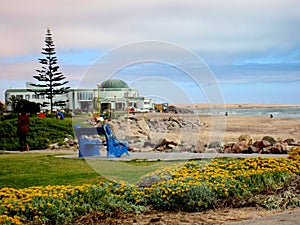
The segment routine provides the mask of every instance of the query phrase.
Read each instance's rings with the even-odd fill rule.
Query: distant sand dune
[[[173,104],[176,106],[182,108],[196,108],[201,109],[213,107],[214,108],[220,108],[218,107],[224,108],[222,107],[229,108],[260,108],[271,107],[275,108],[284,107],[300,107],[300,104],[223,104],[225,105],[217,104],[211,104],[213,105],[205,104]]]

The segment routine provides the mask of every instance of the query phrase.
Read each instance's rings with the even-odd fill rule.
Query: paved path
[[[273,216],[268,216],[264,217],[254,218],[242,221],[232,223],[232,224],[237,225],[299,225],[300,223],[300,209],[298,208],[287,212],[284,212],[272,215]]]
[[[218,153],[220,154],[212,153],[193,153],[183,152],[179,153],[169,152],[170,153],[164,152],[130,152],[128,157],[125,153],[122,157],[116,158],[107,158],[106,155],[106,151],[101,151],[100,156],[96,156],[86,157],[89,159],[105,160],[124,161],[136,160],[147,161],[155,161],[159,160],[168,161],[179,160],[200,159],[204,159],[220,157],[242,158],[259,157],[257,156],[266,157],[273,157],[277,158],[282,157],[287,157],[287,155],[271,154],[224,154]],[[78,157],[78,154],[67,154],[69,155],[57,156],[60,157],[69,157],[71,158]]]
[[[107,154],[106,150],[101,150],[100,155],[96,156],[90,156],[86,158],[91,159],[103,160],[124,161],[136,160],[147,161],[154,161],[161,160],[165,161],[182,160],[197,159],[220,158],[224,157],[239,158],[251,158],[260,156],[263,157],[271,157],[275,158],[286,157],[288,156],[285,154],[242,154],[220,153],[200,153],[178,152],[161,152],[157,151],[147,152],[129,152],[129,157],[125,154],[118,158],[107,158]],[[57,153],[66,155],[60,155],[56,157],[75,158],[79,157],[78,151],[67,150],[61,149],[63,150],[30,150],[29,152],[9,151],[0,151],[6,153],[19,153],[23,154],[30,153],[45,153],[49,154],[50,153],[54,154]]]

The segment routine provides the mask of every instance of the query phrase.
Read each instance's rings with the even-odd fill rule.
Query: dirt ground
[[[248,207],[250,208],[234,209],[227,209],[211,210],[203,212],[192,213],[182,212],[174,213],[176,212],[165,212],[153,211],[139,215],[129,214],[120,214],[107,218],[103,218],[99,215],[90,215],[79,219],[76,225],[89,224],[95,224],[134,225],[185,225],[189,224],[198,225],[217,225],[221,224],[226,225],[232,224],[239,225],[255,225],[259,224],[270,225],[283,225],[281,224],[290,225],[299,224],[300,218],[300,208],[292,209],[283,211],[283,210],[268,211],[260,208]]]

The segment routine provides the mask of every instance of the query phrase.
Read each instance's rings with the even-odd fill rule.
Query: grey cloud
[[[67,47],[94,47],[105,46],[111,48],[117,45],[134,41],[149,40],[163,40],[181,44],[193,49],[199,49],[206,52],[258,50],[263,48],[267,49],[274,46],[291,45],[298,41],[299,33],[294,29],[290,29],[294,21],[299,21],[300,17],[297,9],[300,3],[293,1],[258,1],[244,2],[232,0],[222,4],[218,1],[149,1],[145,2],[135,1],[118,2],[114,1],[57,1],[56,5],[54,0],[50,4],[30,0],[22,7],[14,7],[15,1],[5,1],[4,6],[1,10],[1,21],[5,21],[1,32],[4,42],[9,43],[10,49],[6,48],[6,52],[17,55],[18,51],[27,52],[33,52],[40,43],[45,30],[48,26],[52,28],[58,43]],[[35,47],[28,47],[34,45]]]
[[[126,1],[70,0],[61,1],[55,0],[49,2],[29,0],[20,5],[20,1],[14,0],[4,0],[1,5],[0,12],[0,33],[1,37],[0,48],[0,58],[24,55],[38,55],[44,44],[44,38],[47,27],[51,28],[57,49],[62,49],[66,51],[78,48],[85,48],[108,51],[117,46],[133,42],[147,40],[160,40],[179,44],[195,52],[201,57],[207,57],[220,62],[224,65],[231,65],[235,59],[243,55],[267,54],[270,49],[279,49],[288,51],[300,43],[300,16],[299,12],[300,2],[295,0],[272,0],[263,1],[259,0],[245,1],[230,0],[221,2],[216,0],[204,1],[179,0],[167,1],[148,1],[130,0]],[[1,80],[10,78],[21,79],[25,76],[31,77],[33,72],[38,68],[37,61],[23,62],[17,60],[12,64],[1,65],[2,70],[0,76]],[[66,65],[65,71],[77,80],[84,72],[85,66]],[[230,70],[223,70],[216,68],[216,75],[221,76],[223,81],[230,80]],[[106,73],[98,75],[100,79],[107,77]],[[233,75],[242,73],[233,70]],[[72,58],[72,52],[68,57]]]

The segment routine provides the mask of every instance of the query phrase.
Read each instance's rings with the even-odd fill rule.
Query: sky
[[[60,70],[65,76],[72,88],[97,88],[97,84],[109,78],[123,79],[131,87],[138,88],[141,95],[178,103],[252,103],[275,104],[300,104],[300,0],[229,0],[223,1],[219,0],[153,0],[149,1],[133,0],[120,1],[110,0],[61,0],[43,1],[29,0],[25,1],[11,0],[2,0],[0,11],[0,33],[1,37],[0,48],[0,100],[4,101],[4,91],[9,88],[25,88],[25,82],[38,82],[33,77],[41,67],[37,58],[43,58],[42,52],[47,28],[51,30],[55,45]]]

